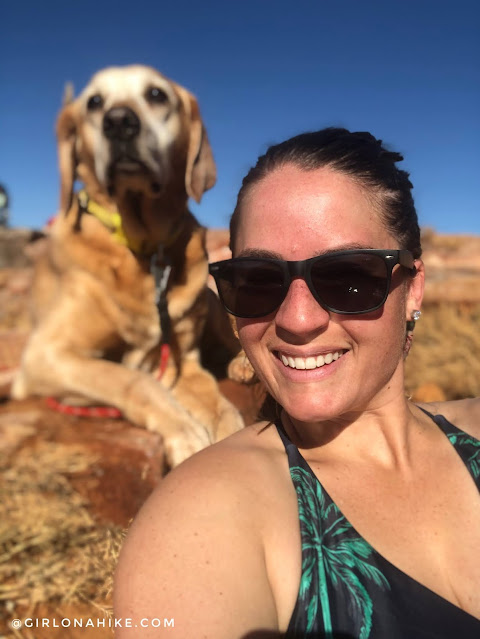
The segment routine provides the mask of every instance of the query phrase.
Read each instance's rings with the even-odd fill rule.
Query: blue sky
[[[140,63],[152,65],[197,95],[218,168],[218,183],[193,210],[202,223],[216,228],[227,225],[243,175],[268,145],[304,131],[337,124],[355,130],[368,130],[406,157],[402,167],[410,171],[421,224],[446,233],[480,233],[480,6],[477,0],[327,0],[247,0],[237,1],[143,0],[91,1],[18,0],[2,3],[0,29],[0,179],[11,195],[11,226],[40,227],[58,208],[58,180],[54,125],[66,81],[72,81],[78,94],[93,73],[104,66]]]

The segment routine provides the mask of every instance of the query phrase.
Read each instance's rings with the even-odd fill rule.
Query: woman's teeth
[[[305,358],[286,356],[281,353],[280,358],[285,366],[297,369],[314,369],[331,363],[343,355],[343,352],[337,351],[314,357],[309,357]]]

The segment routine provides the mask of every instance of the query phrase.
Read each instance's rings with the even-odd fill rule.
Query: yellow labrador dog
[[[220,393],[215,378],[200,364],[199,345],[213,296],[206,286],[208,268],[204,230],[186,207],[189,196],[199,202],[204,192],[215,184],[216,174],[212,153],[194,96],[150,67],[138,66],[106,68],[95,75],[79,97],[65,106],[58,117],[57,129],[61,183],[61,210],[51,228],[46,254],[37,262],[33,299],[37,324],[24,352],[21,368],[12,386],[12,396],[18,398],[34,395],[83,398],[117,407],[130,421],[163,434],[168,463],[172,467],[201,448],[243,427],[239,413]],[[162,348],[167,346],[170,352],[160,380],[156,380]],[[75,180],[83,182],[83,190],[74,194]]]

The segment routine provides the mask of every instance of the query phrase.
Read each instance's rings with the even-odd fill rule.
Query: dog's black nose
[[[103,132],[108,139],[129,140],[137,136],[140,131],[140,121],[134,111],[127,107],[114,107],[105,114],[103,120]]]

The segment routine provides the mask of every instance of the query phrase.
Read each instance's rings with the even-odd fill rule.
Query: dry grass
[[[104,608],[108,613],[113,572],[123,536],[123,530],[117,526],[101,525],[92,518],[83,499],[71,486],[68,477],[87,471],[95,460],[81,447],[66,446],[58,443],[42,442],[34,448],[25,448],[10,459],[5,456],[0,462],[0,622],[15,616],[15,608],[34,610],[38,604],[90,602],[96,607]]]
[[[424,305],[422,317],[415,330],[414,344],[406,363],[406,386],[409,393],[426,383],[433,383],[442,389],[447,399],[458,399],[467,397],[480,396],[480,304],[455,304],[442,302]]]

